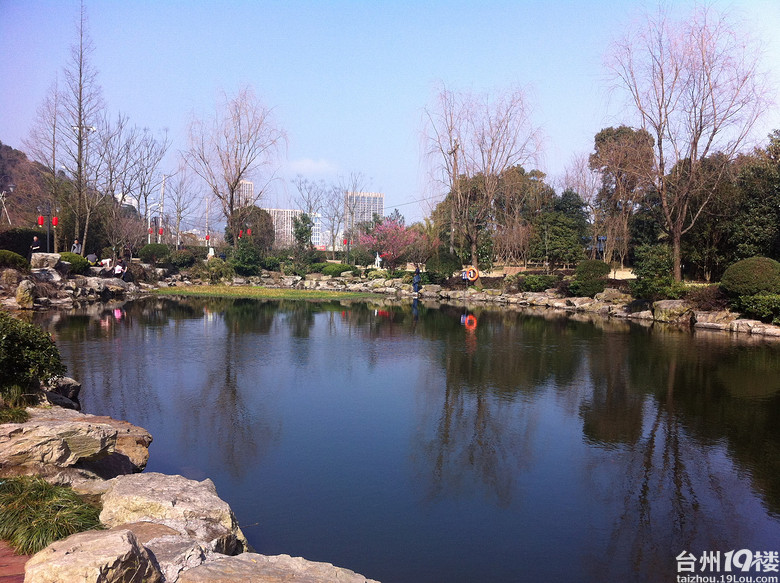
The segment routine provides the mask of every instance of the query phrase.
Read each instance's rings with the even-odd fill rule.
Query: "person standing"
[[[75,239],[71,249],[71,253],[78,254],[80,255],[82,250],[82,246],[79,242],[78,239]]]
[[[32,254],[41,252],[40,251],[40,244],[37,236],[33,236],[33,241],[30,247],[29,256],[29,258],[30,262],[32,258]]]
[[[412,280],[414,293],[418,295],[421,285],[421,276],[419,266],[415,270],[414,275]]]

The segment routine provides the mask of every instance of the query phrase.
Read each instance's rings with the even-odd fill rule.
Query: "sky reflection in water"
[[[780,344],[743,342],[722,334],[691,333],[657,327],[651,330],[624,322],[582,321],[567,316],[478,310],[474,330],[463,325],[464,308],[325,303],[150,299],[127,304],[118,312],[94,307],[71,315],[44,316],[73,375],[84,383],[83,410],[129,420],[148,429],[154,437],[148,471],[178,473],[194,479],[213,478],[221,497],[230,503],[251,543],[264,554],[284,553],[336,563],[387,583],[413,581],[674,581],[680,551],[777,550],[780,529]]]

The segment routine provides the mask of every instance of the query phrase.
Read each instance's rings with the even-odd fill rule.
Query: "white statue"
[[[374,263],[375,268],[380,269],[382,260],[378,252],[377,251]]]

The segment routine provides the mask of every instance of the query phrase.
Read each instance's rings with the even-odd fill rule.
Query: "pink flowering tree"
[[[370,233],[360,235],[359,243],[368,251],[373,254],[378,253],[383,261],[383,266],[389,269],[394,269],[405,259],[410,248],[415,242],[418,236],[417,232],[392,219],[385,219],[382,223],[377,225]]]

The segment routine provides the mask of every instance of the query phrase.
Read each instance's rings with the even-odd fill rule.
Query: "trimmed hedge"
[[[30,267],[29,261],[24,257],[12,251],[6,250],[0,250],[0,268],[12,268],[21,271],[27,271]]]
[[[578,297],[592,297],[599,293],[603,292],[606,287],[607,281],[607,277],[610,273],[610,269],[609,265],[602,261],[596,260],[583,260],[577,265],[574,279],[569,286],[569,293]]]
[[[170,255],[170,250],[168,246],[164,244],[155,243],[151,243],[144,246],[139,252],[139,256],[143,262],[154,265],[166,261]]]
[[[533,274],[525,276],[518,281],[518,288],[520,291],[531,292],[542,292],[548,289],[555,287],[559,278],[553,275]]]
[[[195,263],[196,257],[191,251],[184,249],[186,250],[181,250],[173,251],[170,256],[170,261],[172,265],[180,269],[191,267]]]
[[[83,256],[70,252],[64,252],[59,255],[61,260],[71,264],[70,272],[74,274],[85,274],[89,273],[89,262]]]
[[[721,289],[733,297],[749,296],[764,292],[769,293],[780,293],[780,263],[770,258],[757,256],[739,261],[729,266],[725,271],[720,281]]]

